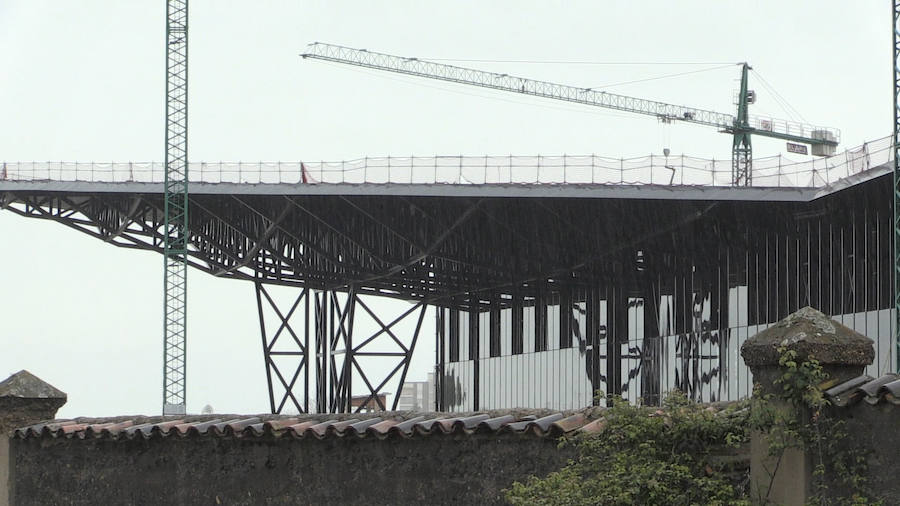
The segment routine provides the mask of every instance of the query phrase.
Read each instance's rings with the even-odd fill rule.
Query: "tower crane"
[[[182,415],[186,413],[186,372],[187,262],[189,237],[188,228],[188,176],[187,131],[188,109],[188,0],[167,0],[166,31],[166,113],[164,208],[164,328],[163,415]]]
[[[746,63],[742,63],[741,86],[738,98],[736,115],[610,93],[602,90],[572,86],[432,62],[411,57],[403,57],[317,42],[309,45],[302,57],[475,86],[653,116],[666,123],[683,122],[713,127],[733,136],[732,157],[732,181],[734,185],[750,185],[752,181],[752,152],[751,135],[759,135],[811,146],[813,155],[822,156],[833,154],[839,141],[838,129],[820,127],[789,121],[752,117],[748,115],[748,106],[755,102],[755,92],[748,89],[748,71],[752,68]]]

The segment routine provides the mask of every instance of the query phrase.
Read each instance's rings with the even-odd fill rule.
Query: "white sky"
[[[804,1],[555,2],[483,1],[308,2],[265,0],[190,0],[190,159],[195,160],[330,160],[382,155],[481,154],[595,154],[619,157],[659,153],[667,146],[676,154],[728,159],[731,139],[710,129],[687,125],[662,126],[650,118],[303,60],[298,56],[309,42],[322,41],[407,56],[499,60],[571,60],[605,62],[748,62],[811,123],[840,128],[845,149],[891,132],[891,22],[888,2]],[[162,258],[155,254],[115,248],[54,223],[26,219],[0,212],[0,282],[0,379],[24,367],[70,395],[59,416],[159,413],[161,402]],[[0,0],[0,160],[156,161],[163,159],[164,49],[164,1],[110,0]],[[220,412],[264,412],[268,410],[253,285],[192,272],[189,281],[188,411],[197,412],[208,402]],[[611,92],[730,112],[739,69],[735,67],[610,88]],[[709,67],[677,65],[459,64],[583,87],[592,87]],[[758,80],[750,79],[760,98],[750,113],[790,119]],[[426,337],[409,379],[422,379],[433,364],[433,347]],[[755,157],[782,153],[784,142],[754,138]]]

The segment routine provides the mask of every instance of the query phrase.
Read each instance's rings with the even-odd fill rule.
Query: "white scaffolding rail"
[[[655,155],[632,158],[613,158],[596,155],[568,155],[546,156],[491,155],[477,156],[452,155],[446,156],[369,157],[335,162],[190,162],[189,167],[190,183],[294,184],[499,184],[567,184],[731,186],[731,159],[707,159],[678,155],[667,156]],[[754,159],[752,187],[822,187],[893,161],[892,137],[884,137],[829,157],[797,161],[782,155]],[[160,162],[86,162],[14,161],[0,164],[0,181],[118,182],[164,182],[165,166]]]

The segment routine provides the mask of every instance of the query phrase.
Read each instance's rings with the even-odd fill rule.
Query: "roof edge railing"
[[[516,155],[369,157],[333,162],[190,162],[189,167],[190,183],[287,184],[570,184],[732,186],[730,159],[708,159],[677,155],[664,156],[652,154],[644,157],[615,158],[591,154],[587,155],[521,156]],[[782,155],[753,159],[752,187],[823,187],[842,179],[891,162],[893,158],[892,137],[887,136],[828,157],[797,161]],[[0,162],[0,181],[47,181],[113,183],[158,183],[164,181],[165,169],[162,162],[23,162]]]

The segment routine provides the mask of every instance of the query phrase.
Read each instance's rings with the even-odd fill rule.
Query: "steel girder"
[[[792,233],[799,215],[825,212],[835,226],[848,215],[841,208],[858,199],[879,198],[882,178],[812,203],[665,201],[635,201],[604,199],[486,199],[480,202],[462,198],[317,197],[193,195],[187,263],[213,275],[303,288],[344,291],[352,284],[359,294],[381,295],[449,307],[467,308],[472,300],[488,305],[490,292],[533,295],[549,286],[589,286],[608,280],[627,285],[637,283],[629,273],[639,249],[648,261],[666,255],[687,256],[700,263],[715,264],[723,239],[736,246],[747,240],[746,230]],[[55,220],[116,245],[162,252],[164,239],[163,202],[159,194],[90,194],[7,192],[3,200],[11,211],[27,216]]]

